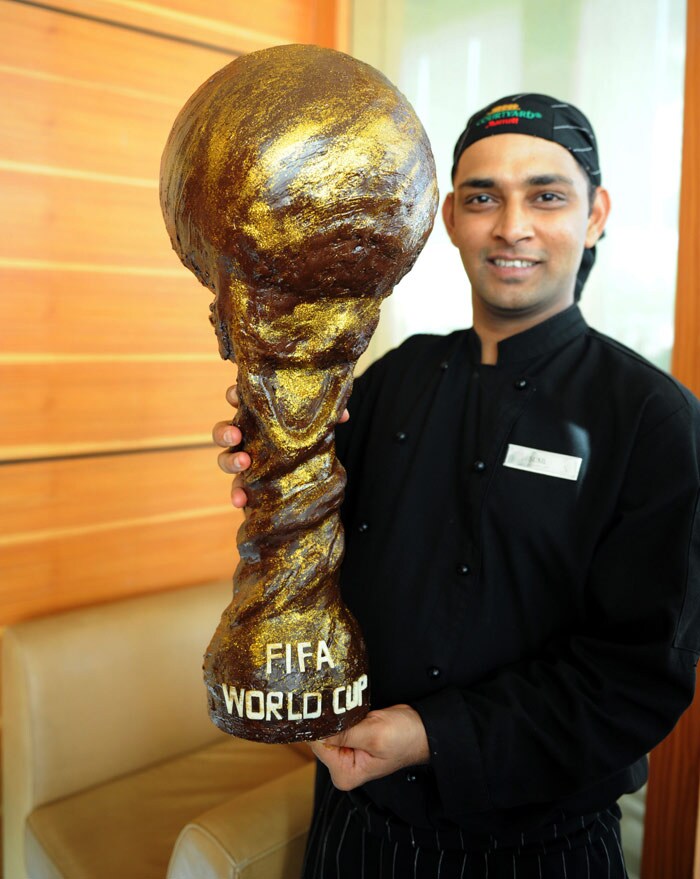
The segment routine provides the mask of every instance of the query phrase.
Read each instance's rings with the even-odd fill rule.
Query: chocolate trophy
[[[240,57],[222,69],[198,89],[178,115],[164,151],[161,168],[161,206],[172,244],[184,264],[215,294],[211,309],[222,358],[237,362],[240,405],[236,418],[253,464],[243,480],[249,503],[237,538],[241,558],[233,580],[233,595],[205,656],[204,672],[212,721],[229,734],[264,742],[289,742],[326,737],[359,721],[369,710],[368,669],[359,627],[339,598],[338,577],[344,542],[339,512],[346,476],[334,453],[334,429],[350,395],[354,363],[366,347],[378,321],[380,303],[413,264],[430,232],[437,204],[434,164],[427,138],[410,105],[380,73],[342,53],[306,45],[286,45]]]

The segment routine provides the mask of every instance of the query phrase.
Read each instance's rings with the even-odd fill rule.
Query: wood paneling
[[[347,36],[348,0],[262,0],[257,4],[214,4],[200,0],[51,0],[40,5],[0,0],[4,36],[0,44],[0,89],[4,97],[0,125],[0,287],[0,478],[0,624],[89,602],[231,576],[236,564],[235,533],[242,516],[229,506],[229,479],[219,472],[210,438],[211,424],[232,414],[223,393],[235,379],[234,367],[220,361],[207,310],[212,296],[184,269],[170,247],[157,200],[160,154],[177,111],[201,82],[240,53],[276,43],[317,42],[336,45]]]
[[[641,879],[657,879],[668,876],[674,879],[698,879],[700,873],[696,859],[700,754],[700,709],[697,696],[692,707],[682,717],[671,735],[658,746],[651,755],[649,780],[647,789]]]
[[[5,465],[2,469],[3,490],[0,503],[0,619],[6,624],[32,615],[105,600],[113,596],[231,577],[237,561],[234,536],[243,516],[229,504],[229,480],[216,466],[214,446],[209,448]]]
[[[111,94],[127,95],[137,101],[144,95],[151,101],[158,99],[173,105],[173,116],[191,93],[214,71],[228,63],[236,54],[231,51],[215,51],[141,33],[8,0],[0,0],[3,34],[1,53],[3,68],[18,70],[43,81],[58,80],[101,92],[108,99]]]
[[[142,2],[138,0],[61,0],[59,5],[65,9],[187,40],[223,47],[239,53],[248,52],[274,45],[293,42],[314,42],[316,35],[314,4],[301,0],[267,0],[257,3],[213,3],[202,0],[165,0],[161,2]]]
[[[651,756],[645,822],[645,831],[642,864],[642,879],[700,879],[700,848],[698,844],[698,822],[700,818],[700,697],[696,694],[695,700],[670,736],[655,749]],[[695,109],[700,99],[700,0],[688,0],[687,12],[686,61],[684,107],[684,123],[675,337],[672,366],[674,375],[700,396],[700,227],[700,124]]]
[[[350,42],[350,29],[351,19],[350,0],[336,0],[336,2],[326,2],[326,0],[314,0],[313,6],[314,28],[314,37],[309,41],[320,45],[349,52]]]
[[[175,269],[181,265],[172,250],[161,216],[156,182],[107,181],[68,176],[42,175],[40,181],[35,174],[0,171],[0,189],[4,195],[6,209],[0,212],[0,258],[11,258],[17,261],[40,260],[68,263]],[[160,159],[150,156],[154,169]]]
[[[700,95],[700,0],[687,0],[687,38],[682,175],[679,227],[679,247],[675,323],[675,335],[672,365],[673,374],[700,397],[700,145],[700,119],[695,111]]]
[[[155,161],[165,142],[180,104],[145,94],[138,100],[127,94],[111,93],[107,99],[102,90],[59,80],[47,80],[26,75],[22,70],[0,70],[0,93],[11,96],[0,119],[0,137],[3,160],[10,162],[41,166],[49,171],[53,168],[81,170],[107,176],[145,179],[157,184],[159,168]]]
[[[187,271],[175,268],[171,273],[145,275],[114,271],[97,272],[97,267],[83,271],[55,268],[7,269],[2,273],[3,289],[0,298],[0,363],[12,362],[15,354],[28,356],[40,352],[49,358],[70,352],[75,355],[152,354],[176,359],[181,352],[187,355],[202,355],[214,364],[218,359],[216,337],[208,319],[212,294]],[[225,367],[217,372],[214,384],[218,387],[232,375],[232,367]],[[225,411],[227,407],[221,396],[221,403]]]
[[[11,460],[80,453],[85,454],[119,448],[150,448],[206,442],[210,437],[211,426],[232,412],[224,399],[225,389],[235,380],[235,370],[229,363],[207,357],[206,360],[168,361],[95,359],[54,362],[0,364],[0,385],[5,389],[0,398],[0,459]]]
[[[39,552],[33,543],[22,543],[0,548],[0,569],[13,570],[12,579],[0,577],[0,608],[4,624],[31,617],[130,595],[223,579],[232,575],[236,562],[233,513],[226,521],[224,511],[206,515],[191,511],[189,515],[162,522],[140,521],[130,526],[115,526],[101,530],[85,530],[79,534],[42,539]]]
[[[150,518],[159,518],[189,510],[211,510],[216,507],[230,524],[229,479],[216,465],[217,448],[211,442],[207,447],[101,457],[19,463],[1,468],[3,491],[0,495],[0,545],[5,546],[21,542],[37,542],[43,534],[51,536],[82,529],[102,528],[106,525]]]

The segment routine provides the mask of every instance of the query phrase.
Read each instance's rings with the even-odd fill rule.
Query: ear
[[[447,195],[443,203],[442,210],[442,216],[448,234],[453,244],[454,244],[454,193],[450,191]]]
[[[608,191],[601,187],[598,187],[589,216],[585,242],[585,247],[590,248],[594,246],[601,236],[603,232],[610,210],[610,199]]]

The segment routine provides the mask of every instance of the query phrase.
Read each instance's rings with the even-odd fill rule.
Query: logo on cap
[[[476,122],[476,126],[485,126],[490,128],[502,125],[518,125],[521,118],[530,120],[543,118],[541,112],[530,110],[523,110],[517,102],[511,104],[503,104],[495,106]]]

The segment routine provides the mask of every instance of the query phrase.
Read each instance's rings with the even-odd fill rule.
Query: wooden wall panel
[[[224,47],[239,52],[248,52],[274,45],[293,42],[322,43],[338,48],[348,48],[339,44],[335,28],[330,35],[327,28],[328,12],[323,6],[331,7],[335,13],[336,4],[331,0],[267,0],[256,4],[242,3],[213,5],[205,0],[169,0],[148,3],[137,0],[61,0],[60,6],[73,11],[96,16],[104,20],[118,22],[195,42]]]
[[[229,479],[216,465],[217,449],[212,445],[206,448],[175,449],[165,452],[154,452],[20,463],[4,468],[0,498],[0,546],[39,540],[41,535],[54,536],[83,529],[101,528],[115,521],[121,526],[143,519],[161,519],[190,510],[219,512],[230,528]]]
[[[313,7],[314,29],[313,38],[309,41],[321,45],[350,52],[351,0],[337,0],[337,2],[325,2],[325,0],[314,0]]]
[[[229,480],[218,471],[210,437],[211,424],[231,413],[223,394],[236,375],[233,367],[220,361],[207,310],[212,297],[180,264],[170,248],[157,201],[160,155],[173,119],[186,99],[210,74],[241,53],[275,43],[336,41],[347,31],[348,0],[262,0],[257,4],[214,4],[200,0],[61,0],[34,5],[21,0],[1,0],[0,85],[4,102],[0,125],[0,181],[4,205],[0,217],[0,427],[0,624],[85,603],[231,576],[236,563],[235,532],[242,515],[229,508]]]
[[[229,511],[229,523],[224,518],[225,512],[199,516],[195,510],[188,515],[162,522],[139,522],[132,526],[120,527],[118,523],[102,530],[92,529],[54,539],[42,537],[40,549],[32,542],[19,543],[0,548],[0,566],[13,570],[11,582],[0,577],[0,604],[4,624],[81,605],[97,603],[120,597],[224,579],[232,575],[236,562],[234,513]],[[217,622],[212,620],[212,632]]]
[[[0,500],[0,571],[12,571],[11,578],[0,577],[0,616],[6,623],[29,616],[125,594],[232,577],[237,560],[234,535],[243,516],[229,505],[229,480],[217,469],[214,448],[25,463],[3,468],[3,490]]]
[[[108,98],[113,94],[126,95],[137,101],[146,96],[150,101],[158,99],[173,106],[173,117],[188,96],[214,71],[228,63],[237,54],[230,50],[219,50],[183,44],[179,40],[157,39],[153,35],[129,29],[100,25],[91,20],[8,0],[0,0],[3,35],[1,51],[3,69],[19,71],[38,80],[70,82],[83,88],[99,91]]]
[[[700,397],[700,145],[700,121],[695,111],[700,95],[700,0],[687,0],[687,40],[682,175],[679,227],[679,246],[675,322],[675,335],[672,365],[673,374]]]
[[[70,454],[87,454],[109,450],[151,448],[209,442],[212,424],[233,412],[224,399],[225,390],[235,379],[235,369],[230,363],[201,357],[197,359],[175,361],[140,359],[119,361],[112,357],[100,361],[95,357],[50,363],[45,362],[0,364],[0,383],[5,389],[0,399],[0,457],[5,460],[47,457]]]
[[[3,159],[10,162],[62,169],[75,169],[76,157],[80,157],[80,171],[101,174],[109,177],[135,177],[149,182],[158,177],[159,169],[156,163],[178,109],[173,101],[164,101],[158,96],[154,99],[145,93],[138,101],[128,94],[112,93],[107,101],[102,90],[59,80],[47,80],[25,75],[22,70],[0,70],[0,93],[12,96],[4,113],[0,115],[0,139],[3,144]]]
[[[700,695],[696,694],[693,704],[681,719],[671,735],[655,749],[651,756],[645,822],[645,831],[641,873],[643,879],[666,877],[677,879],[700,879],[700,840],[698,829],[700,818]],[[700,124],[696,112],[700,94],[700,0],[688,0],[687,10],[686,63],[684,106],[684,123],[675,332],[672,366],[674,375],[700,396],[700,208]]]
[[[310,42],[315,32],[314,28],[315,6],[303,0],[274,0],[266,3],[220,4],[216,17],[234,27],[253,32],[266,32],[279,37],[279,42]],[[150,6],[156,14],[174,15],[178,13],[196,18],[205,18],[212,13],[212,5],[202,0],[152,0]],[[121,0],[113,0],[119,5]]]
[[[82,272],[57,263],[54,267],[15,269],[6,268],[3,274],[3,289],[0,298],[0,363],[17,363],[40,352],[46,364],[70,351],[72,355],[161,355],[163,360],[176,359],[179,354],[204,356],[214,365],[218,359],[215,333],[208,319],[212,294],[188,272],[176,267],[169,273],[130,273],[126,270],[98,271],[91,267]],[[230,366],[218,373],[214,383],[227,382],[233,370]]]
[[[10,210],[0,211],[0,257],[21,263],[27,260],[46,260],[70,264],[175,269],[181,265],[172,250],[161,216],[156,181],[108,181],[57,173],[41,175],[0,171],[0,186]],[[159,159],[151,156],[154,167]]]

